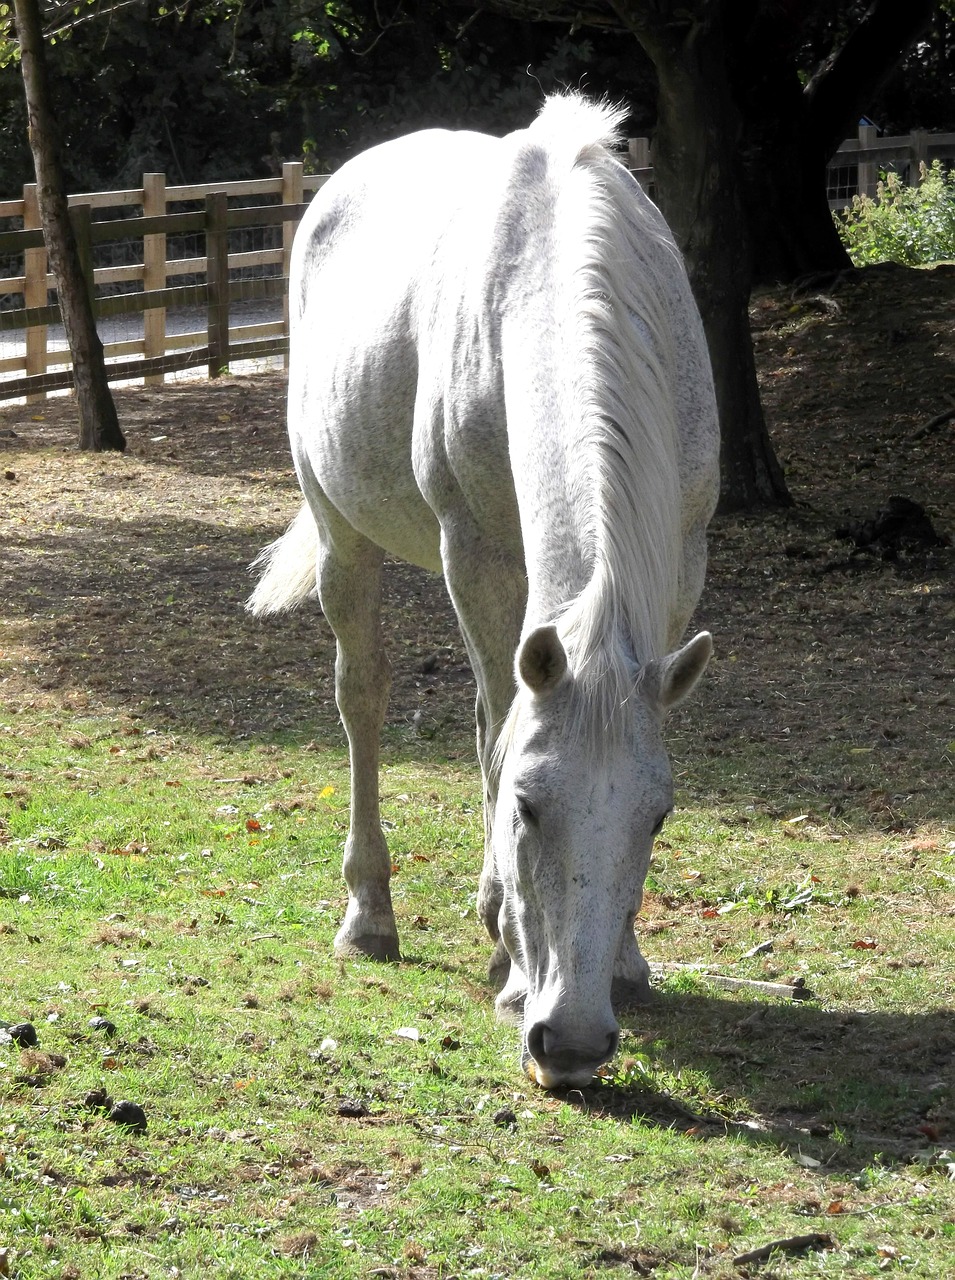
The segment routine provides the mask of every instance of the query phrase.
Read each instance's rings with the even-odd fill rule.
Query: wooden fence
[[[168,373],[205,367],[211,377],[236,361],[283,355],[288,351],[287,304],[288,262],[294,231],[306,207],[305,200],[326,181],[326,176],[305,175],[301,163],[286,163],[281,178],[169,187],[162,173],[145,174],[142,189],[72,195],[68,200],[97,321],[123,316],[142,316],[140,334],[104,344],[110,382],[142,378],[148,383],[161,382]],[[56,281],[49,275],[34,185],[29,185],[20,200],[0,202],[0,219],[21,221],[20,229],[0,231],[0,258],[14,263],[14,273],[0,277],[0,399],[26,397],[30,400],[73,386],[70,352],[63,341],[50,345],[50,327],[60,323],[60,307],[47,301]],[[231,323],[231,313],[238,302],[273,302],[281,318],[244,325]],[[167,333],[167,311],[183,307],[206,324],[199,330],[177,334]],[[2,338],[25,330],[25,349],[11,355],[3,351]],[[270,228],[275,247],[234,249],[229,243],[242,236],[247,244],[266,237]],[[180,246],[193,236],[200,253],[167,258],[167,246]],[[95,265],[109,244],[119,251],[120,265]],[[22,295],[23,306],[4,307],[5,295]]]
[[[878,182],[883,172],[894,171],[909,185],[917,185],[920,180],[920,165],[930,165],[936,158],[949,167],[955,167],[955,133],[914,132],[908,135],[879,137],[876,125],[860,124],[857,137],[845,140],[827,165],[827,189],[830,208],[836,210],[847,208],[856,194],[875,196]],[[628,144],[630,168],[648,191],[652,189],[653,177],[650,139],[634,137]]]
[[[301,163],[285,163],[281,178],[225,183],[167,187],[163,173],[145,174],[142,189],[73,195],[69,201],[97,319],[142,315],[141,332],[104,344],[110,381],[162,382],[166,374],[205,367],[211,377],[238,361],[288,354],[287,297],[289,257],[293,235],[311,194],[328,178],[305,174]],[[55,283],[48,271],[34,186],[26,186],[21,199],[0,202],[0,226],[19,221],[19,228],[0,230],[0,259],[14,264],[11,273],[0,277],[0,400],[25,397],[30,401],[73,385],[69,351],[62,339],[51,346],[49,329],[60,322],[59,308],[48,301]],[[843,208],[857,191],[874,195],[880,171],[895,169],[910,183],[919,181],[919,165],[938,158],[955,164],[955,133],[878,138],[874,127],[866,124],[840,148],[829,164],[830,207]],[[652,189],[653,175],[650,141],[630,139],[628,163],[645,188]],[[246,324],[237,321],[236,303],[269,302],[278,318]],[[186,308],[195,319],[205,317],[204,328],[182,333],[168,332],[167,312]],[[108,244],[121,247],[119,264],[96,264]],[[197,253],[167,257],[187,236],[196,238]],[[4,338],[25,331],[24,349],[8,355]],[[270,228],[274,246],[249,248],[250,238],[266,236]],[[6,306],[12,295],[22,295],[22,306]]]
[[[875,125],[860,124],[857,138],[845,140],[829,163],[828,178],[829,203],[832,209],[846,208],[856,194],[875,196],[877,185],[882,173],[894,171],[908,184],[914,186],[920,182],[921,164],[929,166],[937,159],[947,167],[955,167],[955,133],[935,133],[916,131],[908,135],[879,137]]]

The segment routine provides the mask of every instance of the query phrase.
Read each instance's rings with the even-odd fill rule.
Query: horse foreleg
[[[349,895],[345,919],[335,939],[336,954],[363,954],[382,961],[399,959],[397,928],[390,895],[391,860],[380,822],[378,773],[380,740],[390,685],[390,670],[383,643],[380,614],[382,551],[350,530],[331,547],[323,547],[319,555],[318,586],[322,609],[337,638],[336,699],[349,744],[351,792],[350,823],[342,868]]]
[[[478,914],[495,946],[488,968],[489,979],[498,992],[507,984],[510,966],[510,959],[500,933],[499,918],[503,895],[499,877],[497,877],[492,842],[492,832],[496,795],[496,780],[493,769],[493,740],[488,742],[488,712],[483,693],[478,691],[475,710],[478,757],[481,763],[484,785],[484,856],[477,897]]]
[[[615,961],[611,989],[611,998],[614,1008],[619,1009],[626,1006],[647,1004],[651,998],[650,975],[649,965],[641,953],[634,932],[635,913],[628,920]]]
[[[523,565],[481,536],[472,525],[444,528],[442,552],[447,583],[458,617],[478,686],[476,705],[477,750],[484,780],[484,857],[477,898],[478,913],[496,947],[488,968],[491,981],[500,989],[507,980],[511,961],[502,940],[498,923],[503,893],[495,862],[491,838],[497,792],[496,742],[515,693],[513,662],[520,635],[526,601]]]

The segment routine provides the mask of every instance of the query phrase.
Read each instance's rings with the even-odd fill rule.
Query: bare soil
[[[952,420],[925,426],[955,406],[955,266],[931,270],[875,269],[849,275],[812,294],[768,293],[754,300],[752,322],[767,418],[796,503],[790,510],[718,518],[712,527],[710,576],[696,623],[713,631],[717,653],[699,695],[673,718],[672,735],[678,774],[689,793],[780,812],[795,803],[831,818],[860,819],[888,830],[951,819],[955,792],[955,717],[952,682],[955,503]],[[280,621],[253,621],[241,609],[251,584],[246,565],[294,513],[299,499],[284,432],[284,378],[274,375],[118,391],[115,398],[130,447],[123,456],[77,453],[71,399],[0,409],[0,536],[3,546],[0,693],[8,718],[26,706],[69,715],[122,715],[209,734],[267,739],[283,734],[341,742],[333,696],[333,640],[315,605]],[[397,563],[388,567],[389,620],[395,680],[388,730],[391,750],[466,755],[474,686],[441,581]],[[922,506],[932,528],[910,521],[900,534],[862,545],[893,495]]]

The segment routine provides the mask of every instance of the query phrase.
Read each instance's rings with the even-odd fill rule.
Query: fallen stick
[[[948,422],[955,418],[955,408],[952,408],[939,414],[922,427],[913,433],[910,438],[913,441],[917,441],[927,437],[937,431]]]
[[[749,989],[761,994],[796,1000],[804,1000],[814,998],[814,993],[799,980],[789,983],[780,983],[712,974],[696,969],[692,966],[673,963],[651,965],[651,972],[661,975],[679,972],[691,973],[709,983],[728,989]]]
[[[757,1248],[733,1257],[734,1265],[767,1261],[775,1251],[788,1252],[799,1252],[804,1250],[831,1247],[833,1243],[831,1236],[823,1233],[809,1233],[809,1234],[778,1239]]]

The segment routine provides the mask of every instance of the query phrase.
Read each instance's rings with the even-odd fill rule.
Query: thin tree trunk
[[[96,331],[92,305],[68,213],[68,204],[58,155],[56,122],[52,113],[38,0],[14,0],[17,32],[21,51],[21,68],[26,97],[30,143],[35,166],[40,217],[73,364],[73,372],[80,427],[79,448],[89,450],[123,450],[126,446],[108,384],[102,344]]]

